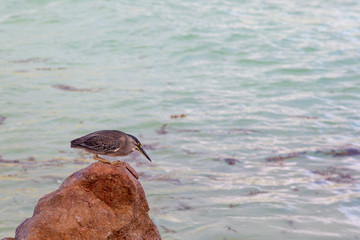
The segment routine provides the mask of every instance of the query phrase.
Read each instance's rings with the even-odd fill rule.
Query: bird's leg
[[[92,159],[97,160],[101,162],[111,164],[111,162],[110,161],[100,157],[99,157],[97,154],[92,157],[94,158]]]
[[[120,160],[116,161],[110,161],[106,159],[102,158],[97,155],[94,155],[93,158],[95,160],[97,160],[101,162],[116,166],[117,165],[125,163],[122,161],[118,161]]]

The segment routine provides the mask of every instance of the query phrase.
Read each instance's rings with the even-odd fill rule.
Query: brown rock
[[[116,166],[97,162],[92,164],[86,168],[79,170],[67,178],[57,190],[42,197],[36,206],[32,217],[26,220],[17,227],[15,239],[34,240],[38,239],[67,240],[84,239],[88,240],[115,239],[138,240],[142,239],[153,240],[162,239],[155,225],[150,218],[148,214],[149,208],[144,191],[140,183],[135,176],[137,176],[136,172],[127,163]]]

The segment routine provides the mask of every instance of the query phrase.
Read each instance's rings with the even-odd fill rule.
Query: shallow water
[[[121,1],[32,1],[4,1],[0,6],[0,227],[0,237],[13,236],[16,227],[26,218],[30,217],[38,198],[56,189],[68,175],[92,163],[91,156],[69,148],[69,140],[98,129],[119,129],[138,136],[154,163],[135,153],[125,158],[138,171],[151,208],[150,214],[164,239],[360,239],[360,193],[359,189],[360,127],[360,30],[359,1],[304,1],[300,3],[285,1]]]

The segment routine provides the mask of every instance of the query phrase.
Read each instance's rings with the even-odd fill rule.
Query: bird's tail
[[[80,139],[75,139],[71,141],[71,148],[79,148],[81,143],[83,142],[78,140]]]

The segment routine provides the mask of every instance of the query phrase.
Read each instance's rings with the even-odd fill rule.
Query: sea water
[[[56,189],[67,176],[93,162],[92,156],[70,147],[70,140],[100,129],[118,129],[138,136],[153,163],[135,153],[121,159],[129,162],[139,174],[151,209],[149,213],[164,239],[232,240],[237,239],[359,239],[360,235],[360,138],[360,1],[341,1],[286,1],[282,0],[170,1],[84,1],[4,0],[0,5],[0,237],[13,236],[15,229],[24,219],[32,216],[34,207],[40,197]]]

